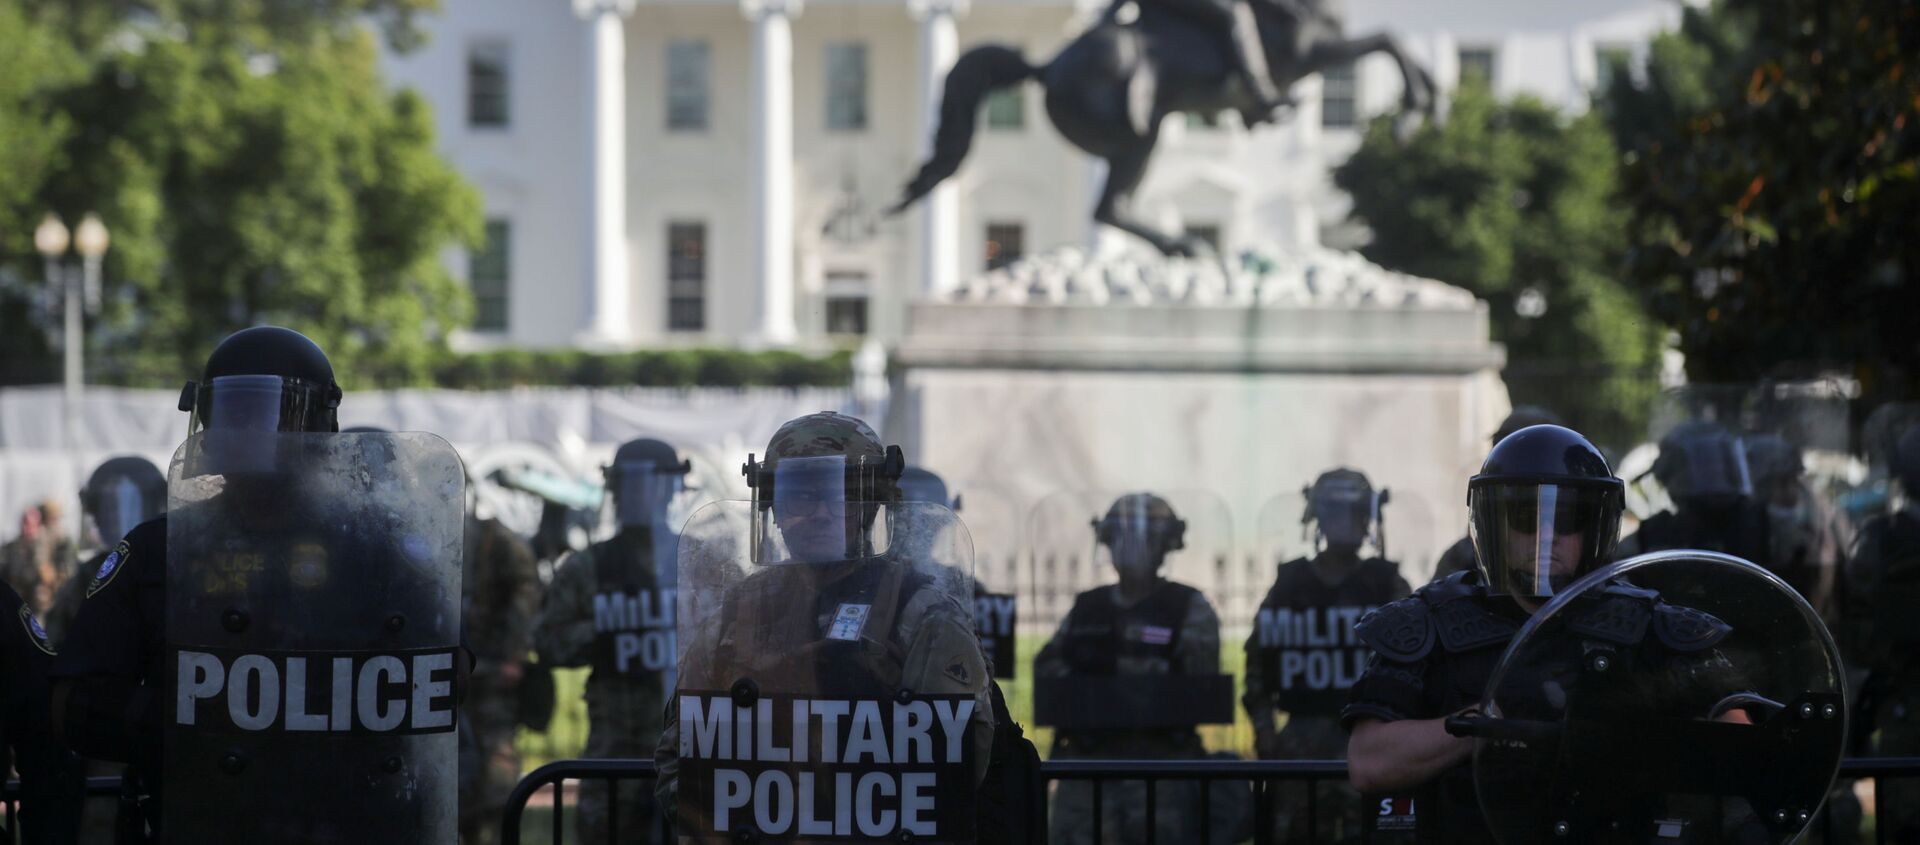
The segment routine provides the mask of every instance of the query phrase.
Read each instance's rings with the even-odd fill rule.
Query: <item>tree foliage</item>
[[[1709,8],[1687,10],[1681,31],[1656,39],[1643,80],[1618,79],[1605,104],[1625,153],[1624,186],[1630,201],[1631,272],[1653,313],[1678,329],[1690,376],[1697,381],[1740,381],[1838,371],[1854,373],[1871,396],[1911,396],[1920,391],[1920,335],[1913,328],[1920,295],[1911,278],[1920,267],[1920,170],[1920,3],[1915,0],[1726,0]]]
[[[1,54],[14,55],[16,31],[29,32],[22,44],[59,32],[83,66],[66,74],[55,60],[16,62],[9,85],[35,92],[26,101],[52,110],[47,123],[58,140],[43,169],[10,171],[25,181],[0,190],[0,263],[16,278],[38,281],[38,260],[15,232],[28,231],[47,208],[73,221],[97,211],[113,232],[106,268],[108,299],[89,336],[90,380],[168,384],[194,372],[218,338],[239,327],[265,323],[287,325],[315,337],[355,385],[426,383],[450,330],[468,320],[469,298],[438,260],[443,247],[479,236],[478,197],[435,152],[430,109],[413,92],[390,93],[380,76],[373,36],[357,23],[362,13],[393,18],[389,34],[404,38],[408,16],[424,0],[334,0],[298,3],[191,0],[81,4],[0,0]],[[0,127],[14,122],[20,98],[0,93]],[[9,16],[29,23],[26,29],[7,30]]]
[[[1446,124],[1423,127],[1403,144],[1386,118],[1372,123],[1357,154],[1334,172],[1337,184],[1354,198],[1353,215],[1369,227],[1373,237],[1364,254],[1386,267],[1461,285],[1489,303],[1494,339],[1506,344],[1509,362],[1505,376],[1514,402],[1546,405],[1601,441],[1623,446],[1639,438],[1657,383],[1662,330],[1644,314],[1632,290],[1620,281],[1627,221],[1619,206],[1615,147],[1606,128],[1595,115],[1570,117],[1531,98],[1499,103],[1480,85],[1460,89]]]

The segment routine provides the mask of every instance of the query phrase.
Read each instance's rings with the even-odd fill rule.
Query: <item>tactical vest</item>
[[[1742,503],[1723,525],[1710,525],[1693,515],[1684,515],[1671,511],[1663,511],[1645,520],[1636,533],[1641,553],[1678,549],[1698,549],[1730,554],[1772,569],[1767,515],[1763,507]]]
[[[1872,645],[1876,654],[1893,655],[1897,664],[1911,663],[1911,651],[1920,645],[1920,615],[1913,611],[1920,606],[1920,521],[1904,513],[1897,513],[1872,520],[1864,526],[1858,548],[1858,562],[1868,581],[1867,593],[1872,607]]]
[[[1257,613],[1247,660],[1263,665],[1272,688],[1274,708],[1299,716],[1336,716],[1347,701],[1348,692],[1363,671],[1370,653],[1354,628],[1367,612],[1394,599],[1397,566],[1379,558],[1360,561],[1341,583],[1329,586],[1314,570],[1312,561],[1302,558],[1280,566],[1275,583]]]
[[[675,626],[675,590],[658,588],[654,579],[651,541],[643,534],[636,537],[624,535],[589,549],[596,585],[592,600],[594,635],[591,664],[596,677],[656,678],[673,673],[677,654]]]
[[[1181,633],[1188,610],[1197,591],[1190,587],[1162,580],[1147,598],[1131,607],[1123,608],[1117,602],[1118,585],[1109,585],[1079,594],[1070,613],[1065,644],[1065,658],[1074,673],[1090,675],[1116,675],[1121,658],[1163,659],[1173,666],[1180,645]]]
[[[834,565],[791,564],[763,567],[732,590],[720,612],[725,626],[711,663],[697,668],[698,678],[685,681],[702,689],[727,690],[737,679],[751,679],[763,692],[838,697],[899,693],[908,645],[898,640],[898,621],[906,602],[929,582],[905,565],[878,557]],[[853,607],[863,619],[857,626],[840,622]]]

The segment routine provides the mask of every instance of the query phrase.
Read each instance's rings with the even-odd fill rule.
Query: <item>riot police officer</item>
[[[1339,713],[1368,656],[1353,630],[1359,618],[1376,607],[1405,597],[1412,591],[1395,563],[1377,556],[1361,558],[1361,549],[1375,529],[1376,515],[1388,501],[1384,491],[1376,492],[1364,474],[1341,467],[1321,474],[1306,491],[1306,510],[1301,522],[1312,525],[1319,540],[1317,554],[1283,563],[1257,613],[1255,627],[1246,644],[1246,690],[1241,701],[1253,725],[1256,749],[1262,759],[1335,759],[1345,756],[1345,736],[1338,724]],[[1346,840],[1359,835],[1358,796],[1340,784],[1327,783],[1320,792],[1318,835],[1329,841]],[[1280,790],[1276,837],[1280,842],[1308,841],[1305,794],[1295,790]],[[1275,709],[1287,714],[1284,727],[1275,732]]]
[[[80,493],[84,513],[91,519],[99,542],[98,551],[81,565],[80,571],[63,583],[44,622],[55,643],[63,641],[94,574],[116,543],[134,527],[164,512],[167,497],[165,476],[149,461],[137,455],[124,455],[108,459],[95,469]]]
[[[57,744],[50,726],[47,670],[56,650],[46,631],[20,597],[8,586],[0,583],[0,777],[17,767],[21,783],[20,811],[14,820],[26,845],[51,845],[77,842],[79,814],[84,793],[84,772],[76,758]],[[0,841],[13,842],[15,833],[0,822]]]
[[[1552,412],[1539,406],[1523,405],[1514,408],[1498,427],[1490,441],[1489,446],[1495,445],[1509,435],[1523,428],[1542,424],[1564,426],[1562,420]],[[1475,567],[1473,545],[1470,537],[1463,537],[1445,551],[1437,562],[1435,570],[1430,580],[1436,582],[1458,572],[1472,571]]]
[[[1160,572],[1169,553],[1183,548],[1186,525],[1164,498],[1150,493],[1124,494],[1092,522],[1096,543],[1109,551],[1119,582],[1080,593],[1055,634],[1035,658],[1034,673],[1040,684],[1053,679],[1073,680],[1157,676],[1213,676],[1219,671],[1220,623],[1210,603],[1198,589],[1163,578]],[[1203,757],[1205,752],[1193,723],[1182,726],[1124,727],[1097,729],[1057,728],[1052,758],[1162,759]],[[1050,823],[1052,843],[1090,842],[1093,812],[1103,812],[1109,817],[1104,829],[1118,833],[1126,841],[1145,841],[1144,818],[1145,788],[1141,782],[1123,782],[1105,791],[1102,808],[1094,808],[1089,783],[1069,780],[1058,785]],[[1198,820],[1190,818],[1198,796],[1165,784],[1158,792],[1157,824],[1160,841],[1174,841],[1191,834]]]
[[[132,529],[99,565],[54,667],[53,722],[66,745],[88,757],[129,763],[149,797],[142,804],[147,828],[168,842],[213,836],[301,841],[371,836],[449,838],[455,833],[454,712],[470,659],[458,652],[461,469],[450,448],[432,436],[312,438],[337,431],[341,391],[326,355],[309,338],[288,329],[263,325],[231,334],[210,353],[202,378],[183,389],[180,407],[191,416],[170,492],[181,505]],[[404,706],[389,697],[409,676],[415,695]],[[438,445],[433,455],[410,453],[426,440]],[[297,697],[293,691],[318,687],[332,694]]]
[[[904,455],[855,418],[825,411],[789,421],[774,434],[761,461],[751,456],[743,469],[755,499],[747,503],[719,502],[696,512],[681,540],[678,622],[681,654],[677,684],[655,755],[660,771],[657,795],[685,836],[734,836],[747,827],[775,841],[817,833],[893,837],[1001,841],[1011,835],[975,801],[999,735],[989,699],[989,680],[968,610],[967,543],[934,543],[939,535],[963,539],[964,530],[944,507],[899,501]],[[890,728],[918,719],[927,743],[890,746],[918,751],[896,760],[885,751]],[[723,721],[763,726],[758,739],[733,744]],[[856,814],[845,794],[857,780],[867,791]],[[837,770],[812,771],[818,762],[841,764]]]
[[[1619,544],[1618,555],[1622,559],[1647,552],[1683,548],[1722,552],[1756,563],[1783,576],[1802,595],[1813,595],[1814,587],[1801,573],[1780,572],[1771,556],[1771,542],[1766,509],[1753,499],[1753,479],[1741,438],[1720,423],[1697,420],[1678,425],[1661,439],[1652,473],[1673,501],[1674,508],[1651,516]]]
[[[665,691],[672,689],[676,655],[674,619],[678,581],[676,527],[668,521],[669,507],[680,494],[692,465],[670,445],[657,439],[637,439],[621,445],[603,474],[619,531],[611,538],[568,556],[556,571],[536,627],[534,644],[543,665],[593,667],[584,692],[590,726],[584,755],[591,758],[650,756],[660,735]],[[651,841],[659,827],[652,795],[638,782],[622,783],[611,800],[605,783],[583,783],[579,813],[580,842],[608,842],[610,802],[618,805],[620,830],[636,831],[622,841]]]
[[[1915,623],[1915,609],[1920,607],[1920,425],[1912,425],[1899,435],[1892,451],[1889,470],[1903,492],[1900,509],[1872,517],[1861,528],[1848,562],[1848,619],[1851,659],[1869,670],[1859,704],[1860,723],[1855,729],[1878,756],[1909,756],[1920,754],[1920,624]],[[1877,786],[1880,828],[1888,832],[1887,841],[1902,842],[1920,840],[1920,789],[1901,779],[1882,779]]]
[[[1600,567],[1614,555],[1624,503],[1624,487],[1597,448],[1578,433],[1558,426],[1540,425],[1519,430],[1496,445],[1469,486],[1469,507],[1477,564],[1475,571],[1450,576],[1363,618],[1359,637],[1375,652],[1340,717],[1349,734],[1350,777],[1354,787],[1365,793],[1413,793],[1418,840],[1440,842],[1489,841],[1491,836],[1481,812],[1468,762],[1474,742],[1447,732],[1447,717],[1474,711],[1503,650],[1529,616],[1582,575]],[[1588,628],[1595,648],[1645,648],[1664,654],[1700,654],[1709,651],[1728,631],[1722,622],[1664,603],[1648,590],[1620,593],[1628,618],[1652,619],[1643,626],[1608,626],[1600,617]]]

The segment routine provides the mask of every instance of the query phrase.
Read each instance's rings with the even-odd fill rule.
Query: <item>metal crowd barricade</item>
[[[17,822],[19,818],[20,786],[19,780],[5,780],[0,786],[0,833],[0,843],[11,845],[20,839]],[[89,799],[108,798],[117,801],[121,795],[123,780],[118,776],[98,776],[86,778],[85,796]],[[0,771],[0,775],[6,775],[6,771]]]
[[[1344,760],[1060,760],[1043,762],[1041,772],[1046,781],[1090,780],[1093,804],[1099,808],[1103,784],[1114,781],[1145,781],[1147,793],[1145,835],[1148,843],[1155,843],[1156,785],[1166,781],[1250,781],[1254,791],[1253,835],[1256,845],[1270,842],[1273,834],[1274,792],[1279,783],[1296,782],[1306,785],[1309,841],[1318,840],[1317,783],[1329,780],[1343,780],[1348,776]],[[653,779],[657,775],[651,760],[627,759],[563,760],[543,766],[526,776],[513,790],[503,816],[502,845],[520,845],[522,821],[528,801],[541,789],[554,789],[551,842],[555,845],[568,841],[565,835],[564,781],[605,780],[610,788],[618,780]],[[1840,777],[1850,779],[1920,779],[1920,757],[1887,757],[1883,758],[1849,758],[1842,762]],[[1202,837],[1212,824],[1210,803],[1203,793],[1200,814]],[[1101,841],[1104,812],[1092,814],[1093,841]],[[1874,842],[1888,842],[1888,831],[1876,824]],[[610,841],[617,841],[617,826],[610,826]],[[665,830],[658,841],[672,841]]]

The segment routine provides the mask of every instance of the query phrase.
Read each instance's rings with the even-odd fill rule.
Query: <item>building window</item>
[[[829,334],[854,336],[865,335],[868,331],[868,275],[860,271],[828,271],[825,277],[826,330]]]
[[[1463,47],[1458,52],[1459,75],[1459,83],[1462,87],[1476,84],[1491,90],[1496,82],[1495,71],[1496,53],[1491,47]]]
[[[1357,110],[1358,88],[1354,64],[1349,62],[1326,67],[1321,71],[1322,85],[1321,122],[1323,127],[1343,129],[1356,127],[1358,120]]]
[[[509,126],[510,118],[508,49],[505,41],[475,43],[469,47],[467,69],[468,95],[468,122],[471,127],[497,128]]]
[[[1185,229],[1185,234],[1189,237],[1205,242],[1212,250],[1217,255],[1221,254],[1222,244],[1222,233],[1220,225],[1216,223],[1207,223],[1188,225]]]
[[[674,222],[668,224],[668,330],[673,331],[703,331],[705,327],[704,312],[707,263],[707,233],[705,224],[697,222]]]
[[[1021,223],[995,222],[986,225],[985,251],[985,265],[988,272],[1010,265],[1024,256],[1024,227]]]
[[[703,131],[708,129],[710,90],[710,50],[707,41],[676,40],[667,44],[667,130],[672,131]]]
[[[1604,96],[1618,79],[1630,79],[1633,62],[1632,52],[1630,48],[1618,46],[1600,46],[1595,49],[1596,69],[1595,88],[1594,93],[1598,96]]]
[[[827,117],[827,129],[845,131],[864,130],[868,125],[867,74],[868,64],[867,45],[863,42],[832,42],[827,45],[826,63]]]
[[[1016,85],[998,90],[989,94],[985,105],[987,128],[995,130],[1020,130],[1024,128],[1025,106],[1024,85]]]
[[[508,220],[487,219],[484,224],[484,242],[479,250],[469,254],[469,286],[475,305],[474,331],[483,332],[504,332],[508,326],[509,283],[511,248],[511,226]]]

